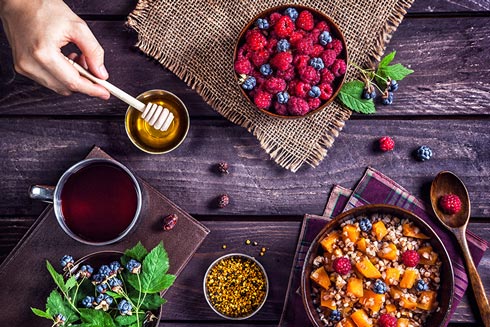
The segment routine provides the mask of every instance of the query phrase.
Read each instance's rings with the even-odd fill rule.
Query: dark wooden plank
[[[126,16],[135,8],[138,1],[136,0],[116,0],[106,1],[84,0],[83,1],[77,0],[68,0],[64,2],[78,15],[119,15]]]
[[[485,12],[490,11],[490,4],[488,1],[482,0],[477,1],[471,0],[456,1],[448,0],[417,0],[408,11],[410,13],[433,13],[431,14],[454,12],[452,13],[463,12]]]
[[[400,83],[400,89],[395,95],[395,103],[391,106],[378,106],[377,116],[410,115],[458,115],[471,114],[486,115],[490,114],[488,107],[490,100],[490,77],[488,64],[490,43],[490,17],[476,18],[442,18],[406,19],[395,34],[387,50],[398,50],[398,55],[396,60],[410,66],[416,72]],[[174,75],[131,47],[136,41],[135,35],[126,31],[122,22],[91,22],[90,25],[106,50],[106,62],[111,75],[110,80],[130,93],[136,95],[148,89],[161,88],[169,90],[185,100],[192,116],[207,116],[214,117],[218,115],[201,98]],[[127,106],[114,97],[107,102],[82,95],[70,97],[61,97],[20,76],[13,78],[12,70],[5,66],[0,71],[0,109],[0,114],[23,115],[41,114],[48,115],[123,115]],[[0,41],[0,62],[10,61],[5,40]]]
[[[426,198],[429,183],[440,170],[452,170],[461,177],[468,187],[472,201],[472,214],[476,217],[490,217],[488,198],[490,191],[490,137],[488,120],[359,120],[349,121],[326,158],[316,169],[304,167],[296,175],[277,166],[261,148],[257,140],[245,130],[222,119],[212,120],[192,120],[188,138],[180,148],[166,155],[147,155],[135,148],[126,137],[122,119],[96,120],[74,120],[3,118],[0,123],[0,188],[4,191],[0,207],[0,216],[38,215],[44,205],[28,200],[27,187],[34,183],[54,184],[64,170],[85,156],[93,145],[97,144],[131,168],[140,176],[192,214],[283,215],[321,214],[328,194],[335,183],[352,188],[370,164],[390,176],[416,195]],[[372,147],[381,135],[390,135],[396,140],[396,151],[388,153],[376,153]],[[413,159],[412,152],[423,143],[435,150],[433,159],[422,163]],[[231,174],[223,176],[212,171],[219,160],[227,160],[231,166]],[[223,193],[229,193],[232,204],[219,211],[214,204],[216,197]]]

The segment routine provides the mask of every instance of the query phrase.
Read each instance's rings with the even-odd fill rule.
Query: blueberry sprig
[[[140,326],[152,316],[151,312],[159,309],[165,300],[160,297],[160,292],[171,286],[175,279],[174,275],[167,274],[169,266],[168,254],[161,243],[154,248],[150,252],[139,242],[136,246],[126,251],[119,261],[114,261],[99,267],[96,272],[92,266],[86,264],[79,267],[71,256],[65,255],[60,262],[65,275],[59,274],[47,260],[47,268],[57,286],[48,297],[45,310],[31,308],[35,315],[52,320],[54,327],[75,325],[100,326]]]
[[[393,104],[394,96],[393,92],[397,91],[399,87],[398,82],[414,71],[407,68],[401,64],[390,65],[396,55],[396,50],[382,58],[376,69],[370,68],[364,69],[350,62],[350,65],[359,71],[362,77],[361,80],[354,80],[344,84],[339,93],[339,98],[342,103],[349,108],[354,111],[367,114],[371,114],[376,112],[374,100],[378,97],[378,91],[381,96],[381,103],[385,105]]]

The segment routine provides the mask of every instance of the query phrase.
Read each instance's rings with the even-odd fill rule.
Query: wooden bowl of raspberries
[[[309,116],[324,109],[336,97],[344,82],[348,59],[346,42],[338,26],[326,15],[314,9],[298,5],[286,5],[271,8],[260,13],[247,24],[240,34],[234,52],[234,69],[238,85],[245,98],[261,111],[269,116],[288,119]]]

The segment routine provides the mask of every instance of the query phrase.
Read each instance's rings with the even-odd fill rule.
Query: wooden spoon
[[[441,171],[435,178],[432,183],[430,192],[431,204],[436,216],[447,229],[453,233],[462,249],[469,276],[476,300],[485,327],[490,327],[490,306],[480,277],[472,259],[468,246],[466,238],[466,230],[470,217],[470,201],[467,189],[461,180],[454,174],[448,171]],[[440,209],[438,204],[440,197],[450,193],[457,195],[460,199],[462,203],[462,208],[457,214],[446,214]]]

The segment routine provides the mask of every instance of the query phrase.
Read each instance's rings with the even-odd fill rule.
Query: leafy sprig
[[[47,260],[47,269],[58,289],[53,290],[47,299],[45,310],[31,308],[32,312],[36,315],[53,321],[53,326],[108,327],[141,327],[148,311],[158,310],[166,301],[159,293],[171,286],[175,279],[175,275],[167,274],[169,267],[169,258],[161,242],[149,252],[139,241],[134,247],[125,251],[120,260],[124,267],[132,259],[141,262],[141,270],[136,273],[123,269],[109,279],[117,276],[123,283],[123,287],[116,290],[107,290],[104,294],[111,297],[114,302],[106,312],[97,306],[88,309],[81,304],[81,299],[87,296],[97,295],[91,280],[78,272],[72,274],[68,271],[68,278],[64,278]],[[131,304],[132,311],[123,315],[118,309],[118,303],[125,301]]]
[[[387,95],[390,81],[400,81],[413,72],[413,70],[407,68],[399,63],[392,65],[390,65],[394,59],[397,51],[393,51],[381,59],[376,69],[364,69],[352,63],[349,63],[358,70],[362,76],[362,80],[354,80],[344,84],[339,93],[339,98],[342,103],[353,111],[366,114],[371,114],[376,112],[376,108],[373,99],[363,99],[363,92],[370,89],[372,87],[376,88],[379,92],[385,96]]]

